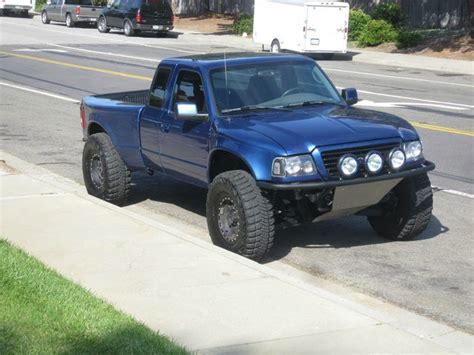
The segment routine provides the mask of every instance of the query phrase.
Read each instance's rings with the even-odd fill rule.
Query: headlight
[[[399,148],[394,148],[390,153],[388,162],[392,170],[398,170],[405,164],[405,160],[406,160],[404,152]]]
[[[355,175],[358,171],[358,165],[359,165],[356,157],[352,155],[343,155],[339,160],[339,162],[338,167],[341,174],[345,177],[351,177]]]
[[[302,156],[286,157],[281,157],[274,159],[272,169],[272,175],[276,177],[297,176],[313,175],[316,174],[316,169],[311,156],[309,155],[300,155]]]
[[[365,161],[365,165],[366,171],[367,171],[371,174],[376,174],[380,172],[382,170],[383,166],[383,159],[380,153],[376,152],[371,152],[366,156]]]
[[[410,142],[404,143],[404,149],[407,163],[408,162],[410,162],[415,161],[421,158],[423,158],[423,147],[421,142],[419,141],[414,141]]]

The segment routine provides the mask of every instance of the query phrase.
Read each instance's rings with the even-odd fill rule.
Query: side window
[[[123,10],[127,10],[128,6],[128,0],[120,0],[120,2],[118,6],[118,9]]]
[[[174,105],[178,102],[190,102],[195,103],[197,107],[198,113],[207,113],[207,108],[205,102],[205,98],[204,91],[201,78],[199,74],[195,72],[189,71],[181,71],[178,76],[173,96],[174,97],[173,104]]]
[[[158,71],[155,82],[150,94],[150,100],[149,105],[154,107],[159,108],[163,107],[164,99],[167,86],[171,72],[170,68],[160,68]]]

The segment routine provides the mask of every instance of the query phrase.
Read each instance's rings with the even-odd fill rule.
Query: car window
[[[92,4],[91,0],[65,0],[65,4],[70,5],[78,5],[91,6]],[[57,0],[60,1],[62,0]]]
[[[149,104],[154,107],[159,108],[163,107],[167,85],[170,77],[171,69],[169,68],[159,68],[153,87],[150,93],[150,100]]]
[[[173,105],[179,102],[191,102],[196,104],[198,113],[207,113],[207,108],[205,102],[205,97],[201,77],[198,73],[184,70],[179,73],[177,81],[175,86],[173,99]]]
[[[173,14],[170,6],[167,1],[159,0],[141,0],[141,8],[146,11],[147,10],[155,12],[163,13],[169,15]]]

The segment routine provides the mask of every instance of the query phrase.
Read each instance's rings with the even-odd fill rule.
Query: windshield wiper
[[[306,106],[313,106],[327,104],[333,104],[332,102],[324,101],[313,100],[311,101],[307,101],[295,103],[293,103],[283,106],[284,108],[288,108]]]
[[[242,112],[246,112],[262,110],[266,110],[285,111],[290,111],[284,107],[274,107],[270,106],[254,105],[245,105],[247,106],[238,107],[240,108],[227,109],[220,111],[223,113]]]

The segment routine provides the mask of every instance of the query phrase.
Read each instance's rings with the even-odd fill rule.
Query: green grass
[[[3,240],[0,240],[0,354],[148,354],[187,354],[185,350],[164,337],[159,335],[132,318],[121,313],[111,306],[75,284],[65,279],[36,260]]]

